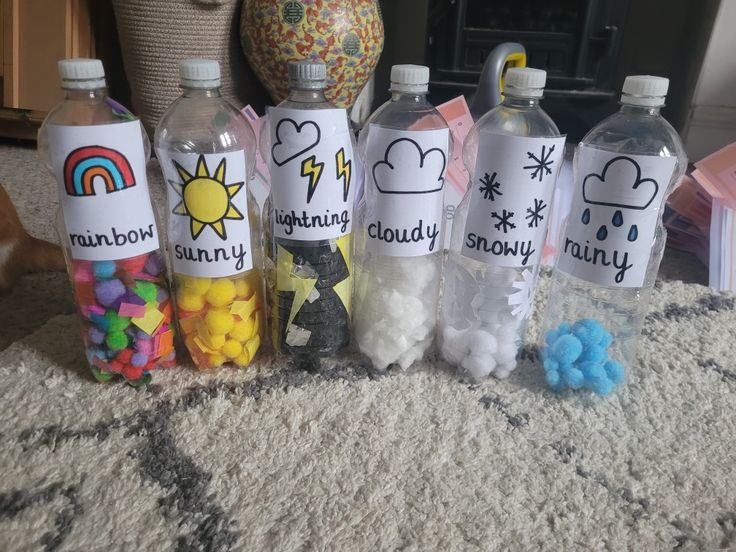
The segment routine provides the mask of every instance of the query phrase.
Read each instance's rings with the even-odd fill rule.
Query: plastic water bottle
[[[255,162],[256,142],[255,134],[242,114],[220,95],[220,68],[217,61],[191,59],[179,64],[182,94],[162,116],[155,134],[155,147],[165,179],[168,199],[167,218],[169,253],[173,269],[178,322],[185,344],[196,366],[201,369],[214,368],[230,361],[241,367],[250,364],[261,346],[264,323],[263,314],[262,252],[260,218],[257,205],[249,185]]]
[[[443,117],[427,100],[429,68],[415,65],[395,65],[391,72],[391,98],[369,118],[360,136],[359,145],[367,177],[364,194],[358,206],[356,237],[356,282],[354,328],[357,344],[376,369],[383,370],[395,362],[404,369],[424,356],[434,341],[439,298],[444,228],[443,206],[444,182],[451,144],[449,128]]]
[[[503,103],[482,116],[470,131],[464,144],[463,157],[471,179],[467,192],[456,210],[445,273],[440,326],[440,349],[442,357],[465,375],[477,380],[491,374],[499,378],[507,377],[515,367],[532,304],[547,228],[550,205],[563,153],[565,140],[551,119],[539,106],[546,78],[544,70],[510,68],[506,74]]]
[[[268,124],[263,125],[260,143],[262,156],[269,164],[271,184],[270,194],[264,206],[267,218],[265,228],[267,251],[265,264],[270,307],[271,335],[277,352],[297,357],[310,363],[319,358],[333,355],[349,343],[352,284],[352,228],[355,170],[352,135],[345,110],[336,108],[325,99],[326,67],[322,62],[300,61],[288,65],[290,96],[268,112]]]
[[[146,172],[146,162],[149,156],[149,143],[141,124],[127,109],[108,97],[102,63],[92,59],[69,59],[58,62],[65,98],[49,112],[38,134],[38,145],[41,158],[58,183],[60,209],[57,224],[82,325],[82,335],[91,372],[98,381],[108,381],[118,374],[134,386],[150,382],[150,370],[175,364],[173,314],[167,281],[165,260],[161,253],[155,217],[149,194]]]
[[[588,389],[599,395],[606,395],[625,380],[635,360],[637,343],[655,279],[665,246],[666,232],[662,223],[662,206],[685,170],[687,160],[678,134],[660,114],[668,87],[668,79],[652,76],[628,76],[624,83],[620,110],[600,123],[587,134],[577,148],[574,161],[575,187],[572,205],[558,249],[542,336],[544,340],[541,351],[547,382],[555,389]]]

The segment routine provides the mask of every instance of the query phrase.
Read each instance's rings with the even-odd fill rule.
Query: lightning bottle
[[[260,143],[262,156],[269,164],[271,190],[265,206],[266,215],[265,236],[267,251],[265,265],[270,307],[271,335],[277,352],[295,357],[310,368],[319,358],[332,356],[349,343],[352,284],[352,226],[355,180],[352,137],[346,111],[335,107],[325,99],[326,66],[320,62],[301,61],[288,63],[290,96],[268,112],[268,123],[263,125]]]
[[[555,389],[587,389],[605,396],[625,380],[635,361],[637,345],[652,289],[664,249],[666,232],[662,224],[662,206],[685,170],[687,161],[679,136],[660,114],[668,87],[668,79],[651,76],[630,76],[625,79],[619,112],[602,121],[587,134],[577,148],[574,161],[575,185],[572,205],[558,249],[543,329],[541,355],[547,382]]]
[[[492,374],[499,378],[507,377],[514,368],[531,308],[548,221],[551,200],[561,162],[565,140],[551,119],[539,106],[546,78],[544,70],[511,68],[506,72],[503,103],[480,118],[470,131],[463,147],[463,158],[471,179],[467,192],[456,210],[445,273],[439,333],[441,357],[465,375],[477,380]]]
[[[438,306],[443,244],[443,201],[445,173],[449,162],[450,136],[448,125],[440,114],[427,100],[429,68],[415,65],[395,65],[391,71],[391,98],[369,118],[359,138],[359,146],[366,172],[365,190],[358,208],[356,238],[356,267],[354,333],[358,345],[376,369],[383,370],[395,363],[405,369],[424,356],[434,341]]]
[[[175,364],[173,314],[166,276],[166,266],[162,255],[146,177],[146,162],[150,153],[148,140],[139,121],[125,108],[108,97],[102,63],[92,59],[68,59],[58,62],[65,99],[50,111],[39,131],[38,145],[41,158],[58,183],[60,209],[57,224],[82,325],[82,335],[91,372],[98,381],[107,381],[118,375],[135,386],[147,383],[154,368],[169,367]]]
[[[261,272],[262,262],[261,232],[259,211],[249,185],[255,162],[256,137],[244,116],[220,94],[220,68],[217,61],[192,59],[183,61],[179,65],[182,94],[162,116],[155,133],[155,146],[166,184],[167,198],[167,220],[169,251],[175,279],[175,298],[178,322],[184,342],[196,366],[200,369],[215,368],[228,362],[243,367],[249,365],[261,346],[265,323]]]

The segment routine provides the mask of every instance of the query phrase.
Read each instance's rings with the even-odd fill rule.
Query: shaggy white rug
[[[519,369],[507,380],[468,386],[438,364],[421,365],[407,373],[376,374],[355,358],[327,364],[319,375],[263,361],[256,370],[224,370],[200,375],[187,366],[156,374],[153,386],[138,390],[120,384],[96,384],[88,377],[65,275],[41,275],[22,280],[12,295],[0,299],[0,379],[0,550],[120,551],[335,550],[712,550],[736,546],[736,368],[736,317],[734,297],[682,282],[658,283],[630,386],[603,401],[586,395],[560,396],[546,390],[533,344],[527,346]],[[25,220],[36,220],[36,234],[49,238],[48,214],[53,206],[54,187],[26,190],[27,179],[42,179],[26,153],[12,151],[0,171],[13,170],[17,184],[8,187]],[[536,318],[530,328],[531,343],[537,331]]]

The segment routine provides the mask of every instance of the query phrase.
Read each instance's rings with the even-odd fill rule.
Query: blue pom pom
[[[619,362],[614,360],[610,360],[604,364],[604,369],[609,379],[615,384],[619,384],[624,381],[625,373],[623,365]]]
[[[555,371],[559,370],[559,364],[555,359],[551,358],[546,358],[543,362],[544,367],[546,371]]]
[[[105,339],[105,333],[99,329],[93,326],[90,326],[87,333],[89,341],[94,344],[98,345],[102,343]]]
[[[571,325],[567,322],[562,322],[558,327],[558,336],[561,336],[565,334],[569,334],[571,331]]]
[[[592,390],[599,395],[605,396],[611,393],[614,387],[613,382],[607,378],[603,378],[594,381],[591,386]]]
[[[584,347],[583,351],[578,359],[578,362],[590,362],[600,364],[607,360],[608,356],[604,349],[596,345],[588,345]]]
[[[114,261],[96,261],[92,263],[93,273],[97,279],[111,278],[114,274],[116,270],[116,266]]]
[[[602,325],[595,320],[591,319],[581,319],[573,325],[572,331],[581,341],[585,345],[597,345],[605,331]]]
[[[103,350],[95,348],[87,348],[85,351],[88,363],[92,364],[95,357],[105,360],[105,353]]]
[[[586,382],[593,382],[602,379],[608,379],[607,374],[602,364],[597,362],[581,362],[578,366],[584,375]]]
[[[607,332],[604,331],[599,342],[599,346],[605,349],[609,347],[613,341],[613,337],[611,333]]]
[[[582,352],[583,348],[582,344],[579,339],[572,335],[567,334],[560,337],[553,345],[551,351],[554,357],[562,364],[569,364],[575,361],[579,357]]]
[[[558,330],[550,330],[546,333],[545,340],[546,344],[550,346],[552,346],[557,339],[561,335]]]
[[[554,388],[558,387],[560,383],[560,376],[558,371],[552,370],[548,370],[545,375],[546,380],[549,385]]]
[[[579,369],[575,368],[571,365],[565,365],[560,367],[559,373],[564,383],[569,387],[573,389],[578,389],[584,384],[584,375]]]
[[[110,322],[106,316],[93,313],[90,316],[90,321],[98,328],[104,332],[106,332],[109,330]]]

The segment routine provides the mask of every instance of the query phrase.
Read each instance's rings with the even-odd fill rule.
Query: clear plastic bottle
[[[470,185],[455,213],[448,257],[444,269],[444,282],[439,337],[441,357],[465,375],[477,380],[491,374],[499,378],[507,377],[515,367],[531,308],[547,226],[549,208],[561,162],[565,140],[552,120],[539,106],[546,78],[544,70],[511,68],[506,75],[503,103],[482,116],[467,135],[463,150],[463,159],[471,177]]]
[[[266,222],[264,229],[266,249],[265,268],[270,308],[271,335],[276,351],[311,365],[320,358],[332,356],[349,344],[353,274],[352,251],[352,226],[355,172],[353,138],[346,111],[335,107],[325,99],[326,67],[322,62],[301,61],[288,63],[290,96],[268,112],[268,123],[262,126],[260,142],[261,154],[270,166],[271,190],[264,206]]]
[[[629,76],[624,83],[620,110],[600,123],[587,134],[577,148],[574,161],[575,189],[572,205],[558,248],[542,335],[544,339],[541,351],[547,382],[555,389],[588,389],[599,395],[606,395],[624,381],[635,360],[637,344],[651,293],[664,250],[666,235],[662,222],[662,206],[686,168],[687,161],[679,135],[660,114],[668,87],[668,79],[652,76]]]
[[[365,190],[356,214],[355,294],[354,335],[362,353],[368,356],[376,370],[384,370],[394,362],[404,369],[423,358],[434,341],[439,298],[444,232],[443,202],[444,182],[451,145],[449,128],[443,117],[427,100],[429,68],[415,65],[395,65],[391,72],[391,99],[370,116],[359,137],[359,147],[367,176]]]
[[[125,108],[107,96],[103,65],[99,60],[70,59],[59,61],[59,70],[65,95],[64,100],[50,111],[38,133],[38,148],[44,164],[57,180],[60,200],[57,224],[83,329],[82,336],[91,370],[97,381],[107,381],[119,374],[132,385],[142,385],[151,380],[150,370],[175,365],[173,311],[169,295],[165,260],[161,252],[155,217],[149,194],[146,176],[146,164],[150,151],[147,137],[139,121]]]
[[[192,59],[180,62],[182,96],[173,102],[161,119],[155,132],[155,147],[167,185],[168,204],[167,217],[169,251],[173,269],[178,323],[186,346],[198,369],[214,368],[230,362],[242,367],[250,364],[260,348],[264,332],[261,229],[258,207],[249,185],[255,162],[256,137],[244,116],[220,94],[220,68],[217,61]]]

